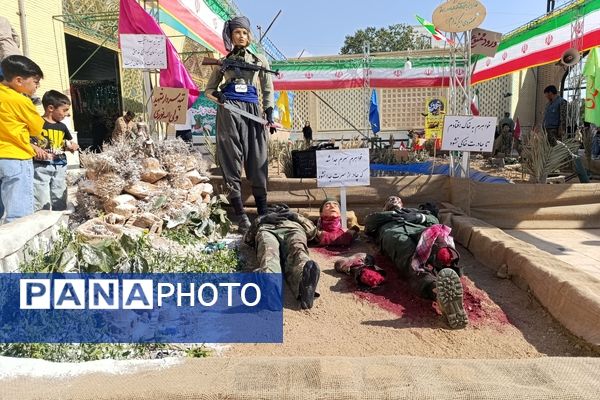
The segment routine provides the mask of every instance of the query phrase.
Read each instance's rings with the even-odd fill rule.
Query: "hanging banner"
[[[501,41],[502,35],[501,33],[490,31],[483,29],[477,28],[472,30],[471,37],[471,53],[474,54],[483,55],[493,57],[496,53],[498,47]]]
[[[216,136],[216,125],[217,105],[211,101],[202,93],[190,109],[192,114],[194,117],[194,122],[192,126],[192,134],[197,136],[201,135]]]
[[[541,18],[520,28],[513,33],[504,36],[494,57],[480,57],[477,61],[471,83],[477,83],[492,79],[524,69],[555,62],[559,60],[564,52],[572,46],[572,32],[576,35],[577,42],[582,44],[578,51],[584,51],[594,47],[600,46],[600,0],[577,1],[571,5]]]
[[[188,89],[172,88],[157,87],[153,89],[152,96],[152,110],[150,114],[152,119],[156,121],[171,123],[182,124],[186,123],[186,118],[188,99]]]
[[[233,16],[229,10],[223,8],[222,2],[214,0],[177,0],[173,1],[164,1],[158,2],[159,6],[159,18],[160,22],[165,24],[180,32],[186,36],[196,41],[202,45],[223,55],[227,54],[223,42],[222,33],[225,20],[229,19]]]
[[[317,90],[359,88],[364,87],[365,77],[369,78],[370,87],[375,88],[443,87],[448,87],[450,80],[450,71],[447,59],[436,57],[411,58],[411,68],[407,67],[407,61],[403,58],[376,58],[371,61],[368,69],[364,68],[364,59],[323,60],[272,62],[272,69],[279,70],[279,75],[274,77],[273,82],[276,90]],[[465,72],[463,66],[459,65],[456,72],[459,79],[464,77]]]
[[[425,139],[431,139],[435,138],[439,139],[442,138],[444,122],[444,117],[446,113],[446,101],[445,97],[439,96],[437,97],[431,97],[426,99],[426,104],[425,111],[427,114],[425,118]]]

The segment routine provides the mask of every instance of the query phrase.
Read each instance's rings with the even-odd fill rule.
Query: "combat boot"
[[[235,216],[234,221],[234,223],[237,223],[238,227],[238,232],[243,235],[247,232],[251,225],[251,223],[247,215],[245,213],[238,216]]]
[[[302,277],[300,284],[299,290],[300,304],[302,309],[308,309],[312,308],[314,300],[316,296],[316,288],[319,280],[320,274],[320,270],[316,262],[310,260],[306,262],[303,268]]]
[[[463,289],[462,284],[458,275],[453,269],[445,268],[438,273],[436,282],[437,298],[437,302],[442,313],[447,320],[449,325],[453,329],[457,329],[466,327],[468,323],[468,318],[464,309],[463,298]]]

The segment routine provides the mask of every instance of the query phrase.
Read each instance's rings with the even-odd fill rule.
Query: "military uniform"
[[[436,217],[418,210],[402,208],[400,212],[396,211],[386,211],[373,213],[366,217],[365,233],[376,239],[383,253],[393,261],[401,277],[407,280],[411,288],[422,297],[431,299],[435,298],[431,290],[437,278],[431,273],[417,273],[411,266],[411,261],[415,252],[421,233],[428,227],[440,223]],[[399,216],[417,213],[422,213],[424,220],[419,223],[397,220]]]
[[[304,266],[310,260],[307,243],[315,238],[317,233],[317,228],[310,220],[296,213],[291,213],[294,215],[293,220],[287,219],[274,224],[266,223],[259,224],[254,223],[245,236],[245,242],[249,245],[255,247],[260,270],[265,272],[278,273],[282,272],[295,298],[299,296],[299,291]]]
[[[230,199],[241,197],[241,171],[243,166],[252,185],[252,192],[255,197],[266,197],[266,190],[268,170],[267,152],[268,148],[268,135],[263,125],[219,106],[217,114],[217,152],[225,182],[230,192]],[[257,87],[260,87],[262,98],[262,111],[274,107],[274,92],[272,80],[268,72],[260,71],[254,71],[232,68],[222,72],[219,68],[213,72],[207,84],[206,93],[211,95],[219,89],[224,96],[226,102],[238,108],[258,116],[263,114],[259,108]],[[243,61],[270,69],[269,64],[265,57],[246,48],[233,50],[227,57]]]

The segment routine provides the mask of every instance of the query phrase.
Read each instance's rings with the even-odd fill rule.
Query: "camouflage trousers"
[[[310,260],[308,252],[306,231],[299,225],[291,221],[282,226],[275,227],[271,225],[261,226],[258,231],[256,237],[256,242],[257,256],[260,267],[263,272],[282,273],[296,299],[299,294],[299,288],[305,263]]]

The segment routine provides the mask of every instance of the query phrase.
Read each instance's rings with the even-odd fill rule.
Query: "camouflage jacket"
[[[273,231],[283,229],[297,229],[299,228],[306,233],[307,242],[315,239],[317,235],[317,228],[311,220],[295,212],[289,212],[293,217],[280,222],[276,224],[259,223],[259,218],[254,220],[250,228],[244,237],[244,242],[250,246],[255,247],[256,236],[259,230],[266,230]]]

